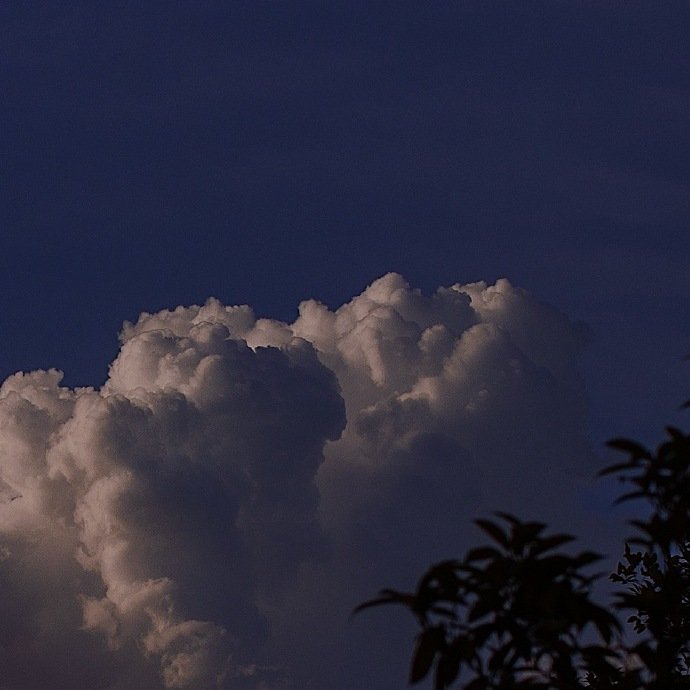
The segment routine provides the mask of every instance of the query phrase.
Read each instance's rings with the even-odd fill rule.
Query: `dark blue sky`
[[[249,303],[262,315],[292,320],[299,300],[313,296],[335,307],[387,271],[397,271],[427,292],[442,284],[505,277],[591,326],[591,340],[582,366],[592,401],[594,440],[625,432],[650,438],[688,393],[688,369],[679,360],[690,349],[689,212],[690,4],[676,1],[345,2],[269,1],[15,2],[0,5],[0,87],[2,91],[0,286],[0,375],[49,365],[65,370],[67,384],[100,384],[115,353],[120,325],[140,312],[202,301],[212,294],[227,303]]]

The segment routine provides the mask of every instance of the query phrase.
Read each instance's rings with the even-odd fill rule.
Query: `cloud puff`
[[[123,327],[120,351],[101,390],[63,388],[59,371],[15,374],[0,387],[0,661],[3,690],[42,688],[227,688],[253,690],[340,690],[358,685],[395,688],[398,680],[382,660],[396,652],[395,629],[389,646],[372,641],[378,630],[346,623],[351,606],[384,584],[406,584],[431,560],[463,549],[468,518],[495,506],[533,515],[568,515],[574,478],[591,456],[586,435],[586,408],[575,368],[582,335],[563,315],[507,283],[455,285],[427,296],[409,287],[401,276],[389,273],[335,312],[313,300],[302,302],[294,324],[256,318],[248,306],[225,306],[213,298],[203,305],[144,315]]]

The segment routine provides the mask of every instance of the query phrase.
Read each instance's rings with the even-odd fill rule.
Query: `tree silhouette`
[[[612,440],[608,445],[628,453],[628,461],[605,468],[601,474],[617,474],[622,481],[633,485],[633,490],[621,496],[619,502],[637,499],[645,500],[651,509],[648,519],[630,521],[638,533],[626,543],[623,558],[611,579],[624,587],[617,595],[617,607],[633,611],[628,621],[643,639],[630,650],[641,659],[644,669],[641,673],[645,689],[690,688],[690,437],[673,427],[667,427],[668,439],[660,444],[654,453],[637,443],[624,439]]]
[[[524,522],[507,513],[495,513],[498,520],[476,519],[475,523],[492,542],[469,550],[461,560],[450,560],[431,566],[411,593],[383,589],[378,597],[359,605],[355,611],[388,604],[404,605],[415,617],[420,628],[412,658],[409,680],[413,684],[432,674],[435,690],[443,690],[455,684],[464,690],[510,690],[514,688],[624,690],[690,690],[690,437],[673,427],[667,427],[668,438],[653,452],[633,440],[615,438],[607,445],[628,455],[627,460],[604,469],[599,475],[614,475],[633,488],[616,501],[642,500],[649,508],[648,518],[629,521],[636,533],[625,541],[622,558],[610,579],[619,586],[611,609],[629,612],[625,626],[617,615],[592,600],[592,586],[599,575],[586,574],[589,567],[602,557],[588,550],[573,555],[558,549],[575,538],[565,534],[549,535],[543,522]]]

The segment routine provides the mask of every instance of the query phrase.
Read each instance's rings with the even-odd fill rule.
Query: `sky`
[[[606,459],[604,440],[622,434],[656,444],[665,423],[686,424],[676,407],[689,396],[689,258],[690,4],[681,1],[323,2],[276,0],[58,3],[20,0],[0,5],[0,267],[0,662],[2,690],[96,688],[278,690],[402,689],[414,626],[402,616],[370,613],[349,621],[351,608],[383,586],[410,586],[430,560],[454,555],[476,538],[468,522],[479,512],[508,507],[527,517],[537,514],[580,534],[604,518],[609,497],[588,481]]]

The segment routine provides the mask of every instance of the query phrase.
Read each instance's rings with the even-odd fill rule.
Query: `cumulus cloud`
[[[3,690],[42,688],[228,688],[246,690],[340,690],[357,686],[398,687],[385,659],[396,652],[395,630],[388,645],[374,639],[380,630],[346,622],[352,606],[384,584],[407,584],[430,560],[454,554],[466,545],[466,521],[479,512],[498,507],[533,516],[574,515],[578,507],[568,504],[577,475],[590,473],[585,404],[576,369],[582,334],[566,317],[503,280],[442,288],[429,297],[410,287],[400,275],[388,274],[334,312],[316,300],[303,301],[294,324],[256,318],[248,306],[225,306],[218,301],[151,314],[123,326],[119,353],[102,388],[65,388],[55,370],[12,375],[0,387],[0,664]]]

